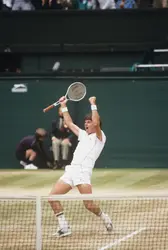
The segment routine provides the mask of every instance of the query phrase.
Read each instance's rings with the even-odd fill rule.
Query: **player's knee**
[[[51,191],[49,194],[48,202],[51,206],[53,202],[52,196],[55,194]]]
[[[59,201],[57,200],[55,200],[53,196],[58,195],[60,195],[59,190],[58,190],[55,188],[52,190],[51,191],[49,194],[48,202],[51,204],[55,203],[59,203]]]
[[[53,203],[55,202],[57,201],[55,201],[51,198],[49,196],[48,201],[48,203],[52,206]]]
[[[91,209],[92,211],[93,206],[93,202],[91,201],[83,201],[85,208],[90,211]]]

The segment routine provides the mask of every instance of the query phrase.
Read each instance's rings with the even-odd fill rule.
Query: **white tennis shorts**
[[[65,169],[65,173],[59,179],[68,184],[72,187],[82,184],[91,184],[91,172],[89,171],[84,170],[80,165],[78,166],[67,165]]]

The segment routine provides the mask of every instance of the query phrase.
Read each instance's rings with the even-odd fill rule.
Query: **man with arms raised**
[[[66,105],[66,101],[65,97],[61,97],[60,101],[63,114],[64,120],[69,129],[78,137],[78,144],[74,153],[71,165],[66,166],[65,171],[63,175],[54,186],[49,195],[58,195],[65,194],[71,190],[72,188],[76,186],[81,194],[91,194],[92,192],[91,180],[92,170],[94,167],[96,161],[103,149],[106,141],[106,137],[104,133],[101,129],[101,123],[96,104],[96,97],[90,97],[89,101],[91,105],[91,114],[86,116],[84,124],[85,130],[80,129],[77,125],[74,124],[69,113]],[[59,237],[66,236],[71,234],[71,230],[67,221],[64,214],[62,205],[59,201],[55,201],[49,200],[49,202],[59,223],[59,228],[55,235]],[[102,219],[106,227],[107,231],[112,231],[112,224],[111,220],[108,215],[101,211],[101,210],[93,201],[89,200],[85,200],[84,204],[87,209]]]

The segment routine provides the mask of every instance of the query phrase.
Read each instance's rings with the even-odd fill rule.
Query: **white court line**
[[[138,230],[133,232],[132,233],[127,235],[120,239],[116,240],[113,242],[99,249],[100,250],[105,250],[113,247],[114,246],[119,245],[122,241],[126,241],[128,239],[134,236],[135,235],[136,235],[145,230],[147,228],[142,228]]]

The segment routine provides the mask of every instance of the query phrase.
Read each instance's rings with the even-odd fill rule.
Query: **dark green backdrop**
[[[69,108],[78,125],[83,126],[83,117],[90,109],[88,101],[88,96],[96,95],[99,110],[103,123],[103,129],[107,137],[107,143],[104,151],[97,163],[95,167],[168,167],[168,131],[167,133],[168,123],[167,113],[168,105],[168,86],[166,81],[162,80],[130,80],[91,79],[82,81],[87,85],[87,97],[79,103],[68,103]],[[68,86],[72,81],[72,79],[62,80],[51,79],[35,80],[31,79],[23,80],[17,80],[0,80],[1,119],[1,148],[0,152],[1,156],[1,163],[0,168],[15,168],[20,167],[15,158],[15,149],[16,145],[22,137],[33,133],[37,127],[42,127],[50,129],[52,119],[54,119],[57,113],[57,108],[45,114],[41,110],[65,93]],[[15,83],[23,83],[28,85],[28,93],[12,93],[11,89]]]

